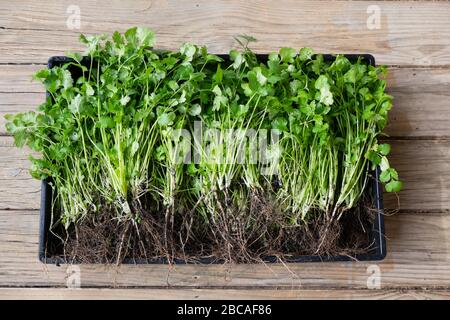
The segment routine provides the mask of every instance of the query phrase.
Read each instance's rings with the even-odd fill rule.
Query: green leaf
[[[49,77],[50,77],[51,73],[51,69],[41,69],[34,74],[33,78],[42,82],[44,80]]]
[[[344,80],[345,82],[354,83],[356,82],[356,74],[355,69],[351,68],[350,70],[346,72],[344,76]]]
[[[174,91],[176,91],[179,87],[178,83],[176,81],[172,80],[171,80],[167,83],[169,87],[169,88],[173,90]]]
[[[200,114],[202,110],[201,111],[201,106],[199,104],[196,104],[192,105],[189,109],[189,111],[188,111],[191,116],[196,116],[200,115]]]
[[[377,149],[379,153],[385,156],[389,154],[391,149],[391,146],[389,144],[385,143],[384,144],[380,144]]]
[[[328,78],[324,75],[320,75],[318,79],[316,80],[315,84],[315,88],[319,90],[320,90],[320,97],[319,102],[324,104],[328,106],[333,104],[333,96],[330,90],[330,86],[328,83]]]
[[[393,180],[391,181],[385,185],[385,188],[387,192],[400,192],[403,187],[403,183],[401,181]]]
[[[252,70],[247,73],[247,77],[249,81],[249,86],[252,91],[256,91],[260,88],[260,84],[257,78],[256,72]]]
[[[148,28],[144,27],[138,27],[136,31],[136,36],[138,40],[140,46],[145,47],[149,47],[153,46],[154,36],[154,35],[153,31]]]
[[[95,93],[93,88],[92,87],[89,83],[87,83],[85,84],[86,88],[86,95],[91,96],[95,94],[93,93]]]
[[[169,113],[164,113],[159,116],[158,119],[158,123],[159,125],[164,127],[173,125],[174,121],[176,118],[176,116],[174,112],[167,112]]]
[[[235,50],[231,50],[229,53],[230,60],[234,62],[233,63],[232,65],[234,69],[238,69],[242,64],[244,61],[242,54],[239,51]]]
[[[68,57],[74,60],[78,63],[82,63],[81,62],[83,58],[82,54],[78,52],[73,52],[75,53],[67,53],[67,57]]]
[[[380,167],[382,171],[386,171],[385,170],[389,169],[390,166],[387,157],[383,156],[381,158]]]
[[[248,104],[245,105],[241,104],[240,104],[233,107],[233,111],[235,115],[235,116],[240,117],[244,115],[248,112],[249,108]]]
[[[115,44],[118,45],[123,45],[124,43],[124,41],[122,35],[117,31],[115,31],[112,36],[112,38]]]
[[[322,68],[324,64],[323,57],[323,55],[316,55],[315,59],[313,60],[312,61],[312,66],[311,68],[314,73],[318,75],[320,75],[322,71]]]
[[[283,79],[282,78],[282,77],[274,75],[270,75],[267,80],[270,84],[275,84]]]
[[[63,88],[67,90],[67,89],[71,88],[73,84],[73,80],[71,74],[68,70],[62,70],[62,78]]]
[[[217,83],[222,83],[223,76],[223,72],[221,68],[220,64],[217,64],[217,69],[214,77],[214,81]]]
[[[193,163],[191,163],[187,165],[187,169],[186,172],[191,176],[195,176],[197,174],[198,170],[196,167],[197,166]]]
[[[222,92],[219,86],[217,85],[216,84],[212,90],[213,93],[217,96],[221,96],[222,94]]]
[[[136,42],[136,37],[137,27],[133,27],[125,31],[124,35],[128,42],[131,43],[135,44]],[[81,42],[88,43],[88,42],[87,38],[82,35],[80,37]],[[82,38],[83,36],[84,38],[84,39]]]
[[[278,117],[272,121],[272,128],[275,129],[282,131],[288,131],[287,124],[288,124],[288,120],[286,118]]]
[[[280,60],[280,58],[278,54],[279,53],[273,52],[269,54],[268,59],[271,62],[279,62]]]
[[[364,73],[365,71],[366,73],[366,67],[365,65],[355,64],[350,67],[350,68],[346,73],[344,76],[344,81],[348,83],[355,83],[361,79]]]
[[[297,79],[292,80],[289,84],[292,94],[296,95],[299,90],[300,87],[302,87],[302,83]]]
[[[392,179],[396,180],[400,179],[399,178],[397,171],[393,168],[389,168],[388,170]]]
[[[388,170],[381,172],[381,173],[379,177],[380,181],[383,183],[387,183],[391,178],[391,176],[389,170]]]
[[[20,131],[16,130],[14,134],[14,142],[17,147],[22,147],[25,145],[27,138],[26,133],[24,130]]]
[[[130,97],[128,96],[122,96],[120,100],[120,104],[123,106],[126,106],[130,100]]]
[[[314,51],[310,48],[305,47],[305,48],[300,49],[299,56],[300,61],[306,61],[311,60],[313,55],[314,55]]]
[[[315,88],[319,90],[323,88],[330,90],[329,89],[328,78],[324,75],[320,75],[316,81],[315,82]]]
[[[212,54],[207,54],[205,59],[207,63],[208,62],[221,62],[224,60],[216,55]]]
[[[365,120],[369,120],[373,119],[376,114],[372,111],[373,109],[376,105],[377,104],[373,103],[364,107],[363,115],[363,119]]]
[[[282,47],[279,52],[281,59],[283,62],[292,63],[294,62],[294,59],[297,54],[296,50],[292,48],[286,47]]]
[[[114,128],[115,126],[115,122],[111,117],[105,116],[100,116],[99,121],[99,126],[102,128]]]
[[[134,155],[139,149],[139,143],[136,141],[135,140],[132,144],[131,149],[131,155]]]
[[[372,94],[370,92],[369,88],[365,87],[364,87],[360,89],[359,92],[359,93],[365,98],[363,99],[368,101],[372,99]]]
[[[218,95],[214,98],[213,105],[212,111],[218,111],[222,105],[226,105],[228,101],[228,98],[224,96]]]
[[[77,94],[71,101],[69,105],[69,110],[73,113],[78,113],[80,112],[80,108],[82,99],[82,96],[79,94]]]
[[[188,43],[185,43],[181,46],[180,51],[183,55],[185,55],[187,61],[192,61],[197,49],[196,46],[193,45]]]
[[[256,74],[256,78],[258,82],[261,86],[265,85],[267,81],[267,79],[262,73],[262,71],[260,67],[255,67],[254,70]]]
[[[371,161],[374,165],[379,165],[381,162],[381,157],[375,152],[371,150],[366,154],[366,158]]]
[[[249,83],[242,83],[241,86],[244,91],[244,94],[247,96],[251,96],[253,94],[253,90],[250,88]]]

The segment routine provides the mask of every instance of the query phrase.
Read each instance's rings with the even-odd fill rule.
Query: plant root
[[[62,246],[60,257],[65,252],[66,261],[77,263],[97,263],[116,264],[125,261],[131,262],[146,261],[164,262],[169,264],[183,262],[215,261],[234,263],[257,263],[266,262],[268,257],[276,257],[278,261],[287,262],[294,256],[311,255],[327,256],[332,255],[353,255],[370,251],[370,229],[376,213],[366,200],[355,208],[339,212],[335,219],[330,219],[322,212],[312,210],[309,221],[294,225],[290,224],[269,191],[257,189],[249,191],[243,203],[234,203],[227,192],[211,192],[211,196],[215,203],[217,210],[207,223],[194,211],[206,201],[207,195],[192,207],[183,211],[172,208],[162,208],[147,201],[132,201],[132,210],[138,219],[116,220],[113,211],[104,206],[104,211],[98,214],[94,218],[82,220],[74,227],[61,234],[61,238],[68,238]]]

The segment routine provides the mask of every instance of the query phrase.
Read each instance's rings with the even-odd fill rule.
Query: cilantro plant
[[[216,231],[226,241],[235,236],[236,225],[253,235],[257,228],[254,199],[266,198],[266,202],[274,202],[283,217],[274,221],[276,231],[288,226],[302,227],[319,214],[327,221],[337,220],[360,202],[370,176],[369,169],[381,168],[380,180],[388,192],[398,192],[402,187],[397,171],[389,165],[390,145],[377,142],[387,122],[388,112],[392,106],[392,97],[385,92],[385,67],[368,66],[360,59],[353,63],[341,55],[328,62],[308,48],[300,49],[282,48],[262,61],[247,46],[255,39],[243,35],[236,39],[243,49],[230,51],[227,61],[207,52],[206,48],[186,43],[177,51],[154,50],[154,33],[147,28],[131,28],[123,34],[116,32],[111,36],[80,36],[86,47],[84,55],[77,53],[69,55],[70,61],[54,68],[39,70],[34,77],[46,87],[49,96],[37,111],[8,115],[6,129],[14,136],[17,147],[27,145],[42,156],[32,159],[31,175],[39,180],[49,178],[56,193],[55,203],[56,223],[61,222],[66,228],[109,211],[119,223],[130,221],[135,225],[139,224],[147,209],[143,202],[150,202],[155,215],[163,215],[165,251],[172,252],[175,245],[168,240],[169,229],[176,233],[176,221],[191,228],[194,219],[206,228],[221,225]],[[258,137],[248,134],[249,130],[274,133],[280,140],[276,143],[269,139],[267,151],[255,161],[253,147],[262,144]],[[180,156],[196,152],[200,161],[180,161]],[[193,137],[198,122],[204,139],[187,139],[183,132]],[[186,231],[186,237],[196,239],[204,228]],[[228,232],[226,221],[233,222]],[[214,130],[215,134],[204,134]]]

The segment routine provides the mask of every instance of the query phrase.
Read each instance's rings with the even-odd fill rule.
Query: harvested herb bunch
[[[254,38],[246,36],[236,38],[243,49],[230,51],[228,60],[207,52],[206,48],[186,43],[177,51],[153,50],[154,32],[145,28],[132,28],[123,35],[80,37],[87,48],[85,54],[73,54],[60,66],[38,71],[35,76],[46,88],[49,95],[38,111],[7,115],[7,130],[14,135],[17,147],[27,145],[42,156],[32,159],[31,176],[40,179],[48,179],[55,191],[52,228],[64,242],[66,258],[90,262],[120,262],[124,258],[152,258],[156,257],[194,259],[207,256],[231,261],[250,262],[259,261],[269,254],[282,258],[300,254],[331,254],[361,250],[362,240],[358,247],[346,248],[349,244],[339,237],[351,220],[365,215],[370,220],[370,200],[365,196],[371,169],[381,168],[380,180],[388,192],[399,192],[403,185],[387,159],[391,146],[377,141],[387,122],[387,115],[392,105],[392,97],[385,93],[384,67],[370,66],[360,59],[353,62],[341,55],[328,62],[308,48],[301,49],[283,48],[261,60],[247,46]]]

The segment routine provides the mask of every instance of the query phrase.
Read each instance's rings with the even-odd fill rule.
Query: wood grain
[[[0,6],[0,63],[45,63],[49,56],[81,49],[78,39],[78,33],[110,33],[116,30],[122,31],[132,26],[141,25],[148,26],[157,32],[157,47],[174,49],[186,41],[207,45],[212,52],[220,53],[227,52],[235,43],[232,37],[241,34],[254,35],[259,41],[251,46],[258,52],[267,52],[285,46],[299,48],[305,46],[313,47],[317,52],[340,53],[361,52],[374,54],[378,61],[383,64],[432,66],[450,64],[450,29],[448,25],[450,6],[449,2],[407,1],[328,1],[282,0],[274,2],[224,0],[175,1],[171,0],[99,1],[94,5],[88,0],[80,0],[75,3],[80,7],[81,29],[69,29],[66,22],[72,13],[66,13],[70,5],[74,4],[72,0],[38,2],[31,0],[16,2],[2,2]],[[379,23],[371,24],[374,5],[380,10]]]
[[[0,299],[13,298],[92,299],[104,298],[137,299],[173,298],[178,299],[238,298],[245,299],[329,299],[450,299],[450,92],[450,30],[449,25],[450,1],[332,1],[282,0],[278,1],[206,0],[191,1],[171,0],[97,0],[94,5],[89,0],[0,1]],[[78,41],[79,34],[110,33],[115,30],[123,31],[134,25],[148,26],[156,31],[157,48],[177,49],[185,40],[207,45],[212,52],[225,53],[237,46],[232,37],[243,33],[255,36],[259,40],[251,46],[258,52],[268,52],[284,46],[300,47],[309,46],[323,53],[372,53],[379,64],[391,65],[387,89],[395,98],[386,132],[393,137],[391,162],[398,170],[406,187],[400,194],[400,209],[405,213],[386,217],[386,231],[388,239],[388,256],[383,262],[361,263],[322,263],[287,265],[253,265],[215,266],[199,265],[177,266],[171,269],[164,265],[128,266],[81,265],[81,285],[90,289],[70,290],[65,288],[69,279],[68,266],[43,265],[37,260],[38,214],[40,183],[29,176],[28,150],[14,148],[12,137],[5,137],[4,114],[32,110],[44,100],[44,90],[39,84],[30,81],[33,73],[44,65],[51,55],[64,55],[67,51],[84,50]],[[77,4],[81,10],[81,28],[72,30],[67,27],[68,6]],[[380,10],[380,28],[370,30],[367,25],[368,5],[376,5]],[[368,267],[381,269],[381,290],[367,290],[367,281],[371,273]],[[385,194],[386,208],[397,208],[397,198]]]
[[[390,68],[387,80],[387,91],[394,96],[394,105],[389,114],[389,123],[385,130],[388,135],[399,137],[429,137],[433,138],[442,137],[450,137],[450,89],[450,68]]]
[[[395,169],[399,172],[400,178],[404,183],[404,189],[398,194],[399,200],[395,194],[390,194],[384,193],[384,199],[385,207],[391,209],[397,208],[401,210],[413,212],[419,210],[425,211],[446,212],[450,212],[450,140],[404,140],[402,141],[389,141],[392,147],[391,153],[389,156],[390,162]]]
[[[389,141],[392,147],[392,151],[389,157],[392,166],[397,169],[400,175],[400,179],[404,181],[404,189],[398,194],[399,200],[395,194],[390,194],[384,193],[385,207],[391,209],[397,208],[406,211],[427,210],[434,211],[449,212],[450,206],[450,141],[446,140],[425,140],[421,141],[413,140],[405,140],[403,141]],[[398,200],[400,203],[400,207],[398,207]]]
[[[43,97],[41,93],[45,93],[44,86],[37,81],[33,79],[33,74],[37,71],[47,66],[44,64],[40,64],[36,65],[30,64],[32,65],[0,65],[0,93],[3,94],[31,93],[36,93],[41,95],[41,101]],[[15,95],[15,100],[18,101],[22,100],[20,96]]]
[[[450,285],[450,215],[438,215],[430,213],[422,214],[400,214],[386,218],[386,232],[388,239],[388,256],[383,262],[363,262],[290,264],[285,266],[279,264],[261,265],[177,265],[170,269],[167,265],[123,265],[119,267],[100,265],[80,265],[80,282],[82,287],[139,287],[204,288],[209,287],[234,289],[246,287],[276,289],[367,289],[368,278],[376,271],[380,272],[380,288],[389,289],[410,287],[436,289],[448,289]],[[65,287],[75,278],[68,276],[68,266],[43,265],[37,258],[38,224],[38,210],[1,210],[0,215],[0,275],[0,287],[10,286]]]
[[[321,300],[333,299],[342,300],[356,299],[369,300],[426,300],[430,299],[445,300],[450,299],[450,292],[446,290],[340,290],[274,290],[268,289],[264,290],[232,289],[117,289],[103,289],[93,288],[85,289],[41,288],[0,288],[0,300],[13,300],[17,299],[24,300],[46,299],[51,300],[62,300],[66,299],[77,300],[82,299],[87,300],[113,299],[126,300],[130,299],[137,300],[151,300],[155,299],[162,300],[168,299],[173,300],[212,300],[216,299],[231,300],[254,300],[258,299],[267,300],[289,299],[302,300],[308,299]]]
[[[387,78],[388,92],[394,96],[394,106],[390,113],[390,122],[386,130],[387,134],[397,137],[450,137],[450,93],[448,89],[450,85],[450,68],[402,68],[392,67]],[[43,86],[32,80],[32,74],[45,66],[44,65],[0,65],[0,123],[0,134],[6,134],[4,114],[35,110],[39,104],[44,101],[45,93]]]
[[[400,209],[404,211],[423,211],[450,212],[450,140],[413,140],[399,141],[390,141],[392,148],[390,159],[392,165],[398,170],[400,177],[404,182],[404,189],[399,193],[400,208],[396,194],[385,194],[385,207],[389,209]],[[9,136],[0,136],[0,195],[0,209],[38,209],[40,205],[40,182],[31,178],[28,172],[29,164],[27,149],[18,149],[13,144],[13,138]]]
[[[14,146],[12,137],[0,137],[0,209],[20,209],[27,208],[36,209],[40,207],[40,182],[32,178],[29,173],[30,164],[29,157],[30,151],[27,149],[20,149]]]

